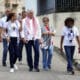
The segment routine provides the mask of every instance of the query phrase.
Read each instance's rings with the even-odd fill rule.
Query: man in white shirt
[[[3,52],[2,65],[5,66],[6,66],[6,62],[8,49],[8,44],[6,38],[6,32],[5,34],[2,30],[2,34],[3,44]],[[0,26],[3,30],[4,29],[4,25],[7,19],[7,17],[10,12],[10,10],[6,10],[5,15],[5,16],[0,19]]]
[[[39,22],[37,18],[33,16],[35,15],[34,14],[33,11],[29,10],[31,11],[28,11],[28,15],[22,22],[22,28],[23,26],[22,35],[23,40],[26,44],[26,48],[27,58],[29,69],[29,71],[32,71],[33,69],[34,68],[36,72],[39,72],[39,66],[38,68],[39,64],[39,42],[41,38],[41,30]],[[32,52],[32,47],[33,47],[35,55],[34,56],[34,64],[33,66]]]

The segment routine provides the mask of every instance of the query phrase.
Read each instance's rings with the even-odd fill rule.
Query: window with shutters
[[[71,12],[80,11],[80,0],[38,0],[38,15],[42,15],[54,12]]]

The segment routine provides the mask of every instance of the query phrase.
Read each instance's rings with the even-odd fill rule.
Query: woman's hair
[[[7,22],[10,21],[15,14],[16,13],[10,13],[7,17]]]
[[[42,21],[43,20],[44,23],[45,18],[48,22],[49,20],[49,18],[47,17],[43,17]]]
[[[67,25],[71,22],[73,25],[74,23],[74,19],[70,17],[66,19],[65,20],[64,24],[65,22],[65,26],[69,26]]]

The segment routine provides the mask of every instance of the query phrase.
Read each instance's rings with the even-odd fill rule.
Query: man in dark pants
[[[33,71],[33,67],[36,72],[37,72],[41,71],[39,69],[39,44],[41,37],[41,30],[39,22],[37,18],[35,16],[34,18],[33,11],[29,11],[28,14],[28,16],[24,19],[22,23],[23,25],[22,37],[24,42],[25,42],[26,46],[27,58],[29,69],[29,71]],[[33,65],[32,51],[32,46],[34,50],[34,63]]]
[[[22,40],[20,40],[19,44],[18,48],[19,46],[19,52],[18,57],[19,55],[19,61],[21,65],[22,63],[22,52],[24,44]]]
[[[3,42],[3,54],[2,61],[2,65],[5,67],[7,64],[6,63],[8,50],[8,44],[6,38],[6,33],[3,32],[2,36]],[[0,23],[0,28],[1,26],[3,30],[4,28],[4,24],[6,23],[7,17],[11,11],[8,9],[7,11],[6,9],[5,16],[1,18]]]
[[[38,69],[39,61],[39,41],[37,40],[33,41],[35,40],[30,40],[26,45],[26,50],[28,54],[27,55],[28,66],[30,67],[30,71],[32,71],[33,67],[36,69]],[[34,60],[35,58],[34,63],[34,67],[33,65],[32,52],[32,46],[33,48],[35,53]]]
[[[18,48],[19,48],[19,52],[18,57],[19,55],[19,61],[21,65],[22,63],[22,51],[25,44],[24,43],[21,37],[20,38],[20,40]],[[27,14],[27,12],[26,11],[22,11],[22,18],[20,22],[22,23],[22,20],[26,18]],[[21,32],[20,35],[21,36]]]

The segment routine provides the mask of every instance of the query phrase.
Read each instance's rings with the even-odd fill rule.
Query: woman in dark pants
[[[73,64],[73,60],[75,49],[75,37],[78,43],[80,49],[80,45],[79,34],[78,30],[74,25],[74,19],[70,18],[67,18],[65,21],[65,26],[62,31],[61,43],[60,47],[61,45],[61,52],[63,48],[62,49],[62,45],[64,42],[64,47],[67,59],[67,64],[68,62],[67,67],[67,69],[68,73],[73,74],[74,74]]]
[[[22,28],[21,29],[20,24],[16,19],[16,14],[14,13],[10,13],[7,19],[7,23],[5,24],[5,28],[8,34],[7,35],[7,41],[9,42],[9,46],[10,60],[10,69],[11,67],[10,72],[14,72],[14,68],[17,69],[18,69],[17,65],[15,64],[18,56],[18,45],[17,47],[18,43],[19,32],[20,32]]]

